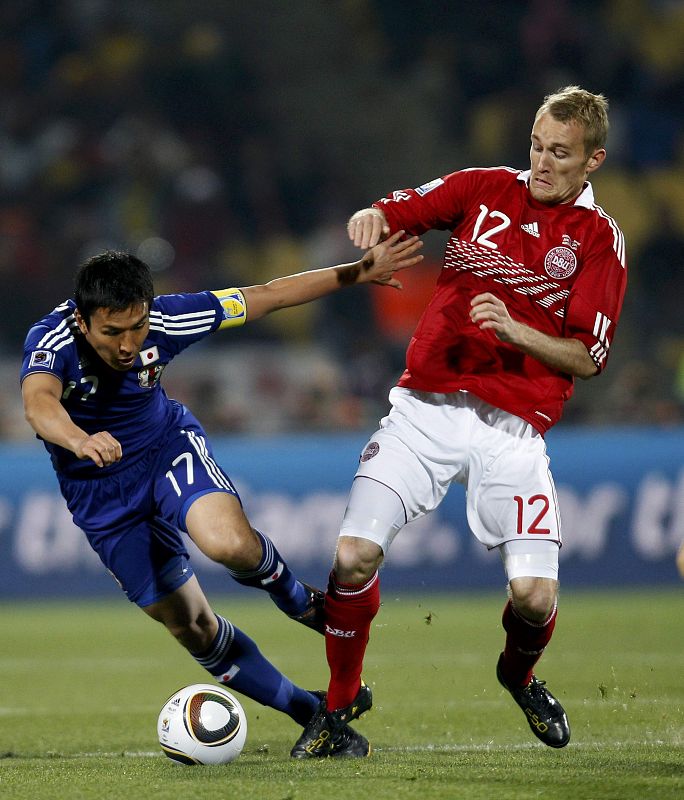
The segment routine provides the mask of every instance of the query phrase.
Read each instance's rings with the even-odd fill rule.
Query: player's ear
[[[88,327],[84,319],[77,308],[74,313],[74,317],[77,324],[81,333],[85,335],[88,331]]]
[[[605,149],[601,148],[594,151],[589,158],[587,164],[587,174],[592,172],[599,168],[604,161],[606,157],[606,153]]]

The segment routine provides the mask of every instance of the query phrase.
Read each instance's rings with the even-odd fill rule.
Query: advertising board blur
[[[684,538],[684,430],[628,429],[589,429],[568,427],[548,435],[547,441],[563,519],[561,578],[564,586],[621,587],[674,583],[680,580],[674,564],[675,552]],[[214,438],[215,455],[236,485],[253,526],[268,533],[297,573],[304,579],[324,587],[357,458],[365,443],[365,436],[306,436],[271,439]],[[119,589],[89,547],[82,533],[74,525],[60,495],[48,458],[39,442],[18,446],[4,445],[0,453],[0,598],[22,598],[60,596],[114,596]],[[502,587],[505,583],[498,553],[486,551],[468,531],[462,487],[455,485],[437,512],[406,527],[396,539],[381,574],[384,587],[421,591],[453,591]],[[189,545],[195,569],[207,593],[246,592],[229,578],[228,574]]]

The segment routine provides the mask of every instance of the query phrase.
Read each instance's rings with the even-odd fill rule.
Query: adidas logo
[[[521,229],[526,232],[539,239],[540,235],[538,227],[538,223],[536,221],[528,224],[521,224]]]

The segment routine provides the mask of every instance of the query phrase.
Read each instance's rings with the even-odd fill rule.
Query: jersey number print
[[[517,505],[517,534],[521,535],[522,533],[546,535],[550,533],[550,529],[539,527],[549,510],[550,506],[549,500],[546,495],[538,494],[529,498],[526,505],[523,498],[517,495],[513,498]],[[525,505],[529,506],[530,510],[528,516],[529,527],[525,530],[524,526],[525,522]]]
[[[181,461],[185,461],[186,469],[186,484],[189,486],[194,483],[194,474],[193,459],[190,452],[184,452],[174,459],[172,463],[173,467],[177,466]],[[182,491],[171,469],[165,475],[170,481],[179,498],[182,494]]]
[[[499,210],[490,211],[487,206],[480,204],[480,213],[476,221],[471,241],[491,249],[498,249],[498,245],[490,239],[494,236],[511,226],[511,219],[505,214]],[[483,233],[480,232],[486,219],[495,220],[499,220],[498,224],[491,227]]]

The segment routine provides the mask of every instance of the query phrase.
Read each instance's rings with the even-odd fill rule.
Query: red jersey
[[[442,393],[467,390],[494,406],[525,419],[543,434],[560,419],[564,402],[573,394],[573,376],[555,370],[497,338],[492,330],[481,331],[469,318],[470,300],[477,294],[490,291],[505,303],[512,318],[553,337],[577,338],[585,344],[599,371],[604,368],[620,312],[626,285],[624,236],[613,219],[596,205],[589,182],[574,203],[547,205],[534,200],[528,189],[529,173],[501,167],[466,169],[432,181],[416,189],[399,190],[373,205],[382,210],[392,231],[403,229],[414,235],[432,229],[451,230],[442,270],[430,301],[419,322],[407,350],[407,367],[398,385],[419,390]]]

